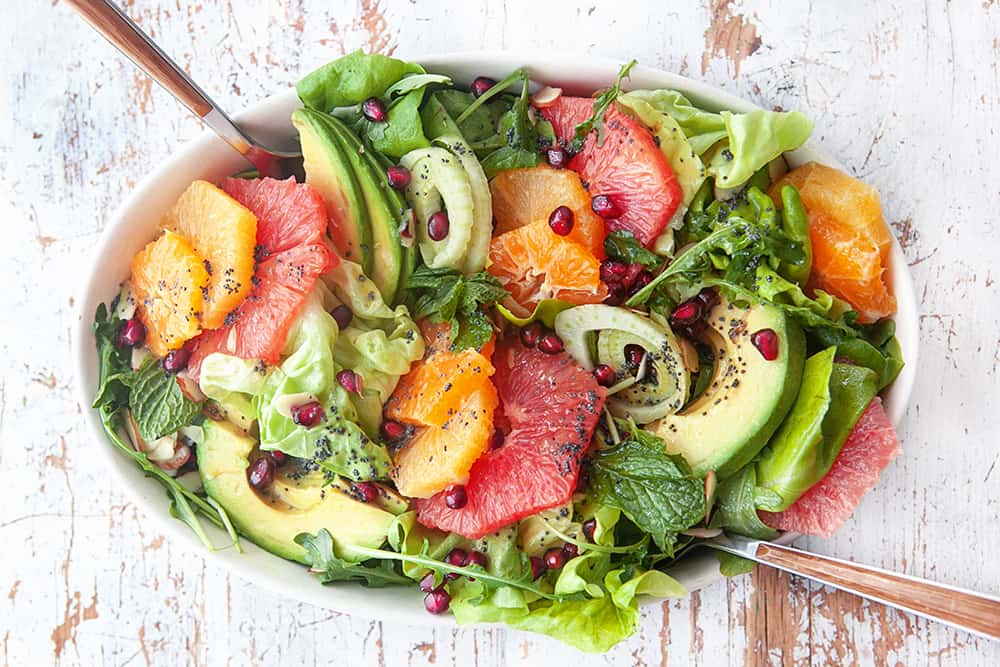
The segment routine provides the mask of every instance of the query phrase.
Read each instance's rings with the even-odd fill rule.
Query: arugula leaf
[[[129,402],[139,433],[145,441],[153,441],[189,424],[200,411],[199,404],[187,398],[180,389],[175,376],[167,374],[155,359],[147,360],[135,374],[131,381],[131,392]]]
[[[570,142],[568,147],[571,152],[575,153],[580,151],[589,133],[595,129],[597,130],[597,146],[599,147],[603,144],[604,136],[604,119],[607,109],[621,93],[621,81],[628,76],[631,69],[638,63],[634,59],[622,67],[617,76],[615,84],[595,99],[593,106],[593,112],[591,117],[576,126],[574,134],[574,139]]]
[[[483,308],[494,304],[508,295],[497,279],[486,272],[479,272],[466,277],[459,271],[448,268],[430,268],[422,265],[408,277],[405,288],[407,304],[415,319],[428,317],[437,322],[449,321],[451,325],[451,349],[456,350],[470,348],[481,349],[492,336],[492,325]]]
[[[756,513],[759,506],[780,504],[781,498],[774,492],[756,485],[756,463],[752,461],[732,476],[720,482],[717,492],[717,505],[710,522],[710,527],[719,528],[756,539],[774,539],[779,533],[762,522]]]
[[[616,420],[623,432],[631,431],[629,437],[616,445],[599,450],[593,457],[590,474],[590,489],[596,502],[621,509],[624,514],[641,529],[651,535],[658,546],[667,553],[671,553],[678,533],[698,523],[705,516],[706,504],[703,480],[695,476],[688,465],[681,456],[667,454],[665,443],[659,438],[623,420]]]
[[[628,264],[640,264],[652,270],[658,269],[664,262],[664,258],[644,247],[629,230],[617,230],[610,233],[605,239],[604,246],[608,258],[616,259]]]
[[[118,330],[124,320],[117,318],[103,303],[98,306],[95,314],[94,333],[97,345],[99,377],[97,393],[92,407],[104,410],[113,411],[128,404],[129,384],[132,374],[130,350],[119,348],[115,342]]]
[[[383,587],[391,585],[412,585],[412,580],[395,570],[391,562],[377,562],[371,566],[359,563],[345,561],[335,555],[333,537],[325,527],[315,535],[304,533],[295,536],[295,542],[306,550],[306,558],[311,572],[317,576],[321,583],[326,584],[345,581],[357,581],[368,587]]]

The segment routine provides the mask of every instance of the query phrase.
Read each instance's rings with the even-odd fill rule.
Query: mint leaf
[[[678,532],[697,524],[705,515],[706,503],[703,480],[695,475],[681,456],[667,454],[665,444],[661,439],[622,420],[616,420],[623,433],[630,433],[628,438],[617,444],[597,451],[592,460],[590,474],[592,498],[598,503],[618,508],[642,530],[650,534],[661,549],[671,555]]]
[[[405,585],[412,584],[412,580],[396,571],[390,562],[383,561],[371,566],[345,561],[337,557],[334,552],[334,545],[332,536],[327,529],[322,529],[315,535],[303,533],[296,536],[295,541],[306,550],[306,558],[311,572],[315,574],[323,584],[347,581],[357,581],[369,587],[383,587],[391,585]]]
[[[179,387],[175,376],[167,374],[154,359],[148,359],[131,380],[131,391],[129,402],[139,433],[145,441],[152,441],[171,433],[191,422],[200,410],[199,404],[186,398]]]
[[[448,321],[451,325],[451,349],[456,350],[471,348],[479,350],[487,343],[492,335],[492,325],[484,310],[507,296],[507,292],[495,277],[486,272],[479,272],[467,277],[457,270],[446,268],[433,269],[423,266],[413,272],[407,280],[405,301],[416,320],[427,317],[437,322]]]
[[[606,238],[604,244],[605,250],[608,257],[621,261],[627,264],[640,264],[654,270],[660,267],[664,262],[664,258],[647,249],[636,239],[632,233],[626,230],[617,230],[610,233]]]
[[[620,69],[614,85],[595,99],[592,116],[576,126],[573,140],[569,144],[570,151],[574,153],[579,152],[590,132],[597,129],[597,146],[602,146],[604,137],[604,119],[607,109],[617,98],[620,94],[621,83],[623,79],[627,77],[632,67],[637,64],[637,60],[632,60]]]

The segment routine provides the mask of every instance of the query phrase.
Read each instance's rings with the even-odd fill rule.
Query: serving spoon
[[[159,84],[200,119],[221,138],[247,159],[261,175],[282,178],[294,172],[303,155],[295,137],[268,137],[262,140],[249,134],[235,122],[143,31],[120,9],[111,0],[63,0],[87,22],[125,55],[138,68]]]

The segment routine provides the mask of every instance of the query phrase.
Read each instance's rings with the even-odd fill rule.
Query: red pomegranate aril
[[[591,207],[594,212],[601,217],[606,219],[618,217],[620,212],[617,206],[611,197],[607,195],[597,195],[592,198]]]
[[[612,386],[615,382],[617,373],[610,365],[604,364],[600,364],[594,369],[593,374],[599,385],[606,387]]]
[[[620,261],[612,259],[605,259],[600,266],[600,276],[601,280],[607,283],[620,283],[628,271],[628,265]]]
[[[561,236],[566,236],[572,231],[574,224],[574,212],[568,207],[563,205],[556,208],[549,216],[548,223],[553,232]]]
[[[464,567],[467,563],[468,559],[468,555],[463,549],[455,548],[448,552],[445,558],[445,562],[456,567]]]
[[[351,483],[352,495],[362,502],[368,503],[377,501],[381,495],[378,488],[374,483],[368,482]]]
[[[608,286],[608,294],[603,303],[607,305],[618,306],[625,302],[626,295],[626,291],[624,286],[620,283],[610,283]]]
[[[776,332],[771,329],[763,329],[751,334],[751,341],[761,354],[765,360],[772,361],[778,358],[779,354],[779,341]]]
[[[435,589],[435,572],[429,572],[419,581],[419,587],[422,592],[429,593]]]
[[[703,312],[707,314],[719,301],[718,292],[714,289],[709,287],[701,290],[695,298],[702,306]]]
[[[270,454],[276,466],[280,466],[287,462],[288,455],[281,451],[277,450],[272,450]]]
[[[255,460],[251,465],[248,472],[248,480],[252,487],[259,490],[266,488],[272,483],[273,479],[275,465],[273,459],[269,456],[264,455]]]
[[[361,394],[362,390],[362,383],[361,376],[349,369],[344,369],[337,373],[336,377],[339,384],[348,392],[357,394]]]
[[[353,319],[353,312],[351,308],[345,304],[341,304],[334,308],[331,312],[332,317],[334,318],[338,326],[338,329],[342,331],[349,326]]]
[[[574,558],[578,555],[579,551],[578,547],[574,544],[570,543],[567,543],[562,546],[562,552],[565,560],[570,560]]]
[[[682,303],[675,308],[671,314],[669,320],[671,327],[676,328],[689,326],[698,320],[702,317],[702,306],[700,301],[695,298]]]
[[[394,190],[403,190],[411,183],[411,171],[400,165],[391,165],[386,170],[386,175],[388,183]]]
[[[589,519],[582,524],[582,530],[586,539],[590,542],[594,542],[594,537],[597,525],[595,519]]]
[[[542,576],[546,572],[547,568],[545,561],[541,557],[532,556],[530,559],[531,570],[532,576],[532,580],[536,580]]]
[[[135,347],[140,345],[145,341],[147,333],[145,325],[137,318],[132,318],[122,323],[118,329],[116,338],[119,347]]]
[[[559,336],[552,332],[548,332],[541,337],[538,342],[538,349],[547,354],[557,354],[563,351],[564,347],[563,342]]]
[[[624,353],[626,362],[630,367],[637,368],[641,364],[642,360],[646,353],[646,350],[640,346],[635,344],[629,344],[625,346]]]
[[[466,566],[476,565],[484,569],[488,569],[489,561],[487,555],[479,551],[471,551],[468,555]]]
[[[477,98],[481,96],[485,93],[497,83],[496,81],[488,77],[480,76],[473,80],[470,89],[473,95]]]
[[[440,614],[446,612],[450,606],[451,596],[442,586],[429,592],[425,596],[424,601],[425,609],[432,614]]]
[[[548,569],[557,569],[563,566],[566,559],[562,549],[560,548],[552,548],[544,553],[544,563]]]
[[[492,450],[498,449],[503,446],[505,436],[502,430],[498,429],[495,429],[491,437],[489,445],[489,449]]]
[[[538,343],[539,339],[543,336],[545,332],[543,327],[539,322],[534,322],[520,329],[520,339],[522,344],[526,347],[535,347]]]
[[[575,493],[584,493],[586,490],[589,483],[589,467],[584,466],[580,469],[574,490]]]
[[[363,115],[370,121],[379,123],[387,121],[387,112],[382,102],[377,97],[372,97],[367,99],[363,102],[361,107]]]
[[[631,290],[636,280],[644,269],[644,268],[641,264],[633,263],[628,266],[624,275],[621,280],[621,284],[627,291]]]
[[[380,426],[380,434],[384,440],[391,442],[397,442],[405,437],[407,429],[403,424],[397,421],[391,420],[384,420]]]
[[[163,360],[162,364],[164,371],[170,374],[176,374],[183,370],[187,366],[190,355],[190,351],[183,347],[169,352]]]
[[[629,291],[630,294],[635,294],[647,286],[653,280],[653,276],[651,272],[647,270],[641,270],[638,274],[633,282]]]
[[[557,146],[553,146],[546,149],[546,159],[549,165],[555,168],[561,168],[565,167],[569,160],[567,153],[562,147]]]
[[[462,508],[467,504],[468,500],[467,492],[464,485],[452,485],[445,493],[445,503],[450,509],[457,510]]]
[[[448,236],[450,225],[449,219],[447,215],[444,211],[438,211],[430,216],[427,225],[427,232],[429,237],[434,241],[440,241],[444,239]]]
[[[311,427],[315,426],[320,423],[324,416],[324,411],[321,405],[315,401],[291,407],[290,411],[293,422],[300,426]]]

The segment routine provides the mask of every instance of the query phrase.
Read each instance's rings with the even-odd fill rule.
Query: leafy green
[[[579,152],[590,133],[596,129],[597,133],[597,138],[596,142],[598,147],[602,146],[605,134],[604,129],[604,120],[608,108],[618,97],[621,93],[621,84],[623,79],[629,76],[630,70],[638,63],[634,59],[620,68],[614,84],[595,99],[591,116],[576,126],[574,130],[574,137],[568,145],[569,150],[574,153]]]
[[[716,556],[720,564],[720,572],[723,576],[730,577],[738,576],[752,572],[756,565],[754,561],[738,556],[720,551],[716,551]]]
[[[672,117],[682,129],[692,147],[698,155],[702,155],[718,142],[728,137],[725,122],[720,114],[704,110],[695,106],[682,94],[673,90],[638,90],[627,93],[629,98],[643,100],[659,111]]]
[[[396,571],[390,561],[373,561],[371,565],[346,561],[336,556],[332,536],[328,530],[323,528],[315,535],[304,533],[295,536],[295,542],[304,548],[306,552],[305,557],[310,570],[324,584],[348,581],[357,581],[368,587],[383,587],[391,585],[405,585],[413,583],[411,579]]]
[[[658,269],[665,262],[664,258],[644,247],[629,230],[616,230],[608,234],[604,242],[605,252],[609,258],[618,260],[628,264],[640,264],[652,270]]]
[[[199,404],[187,398],[181,390],[174,375],[167,374],[155,359],[149,357],[135,374],[131,381],[130,407],[139,433],[143,439],[149,442],[174,432],[179,428],[189,424],[200,411]]]
[[[428,317],[435,322],[451,322],[452,350],[471,348],[479,350],[489,341],[493,333],[492,323],[483,310],[509,295],[497,279],[486,272],[479,272],[467,277],[457,270],[448,268],[431,268],[423,266],[415,270],[409,277],[405,286],[406,301],[416,319]]]
[[[109,313],[105,305],[101,303],[96,310],[94,328],[95,337],[97,344],[99,376],[97,393],[92,407],[110,412],[127,405],[130,391],[129,386],[132,374],[130,350],[119,348],[115,343],[118,330],[121,325],[121,320]]]
[[[705,516],[706,504],[703,479],[695,476],[681,455],[667,455],[665,443],[661,439],[622,420],[617,420],[620,430],[631,434],[618,444],[600,449],[591,457],[590,490],[596,502],[621,509],[640,529],[649,534],[661,549],[670,554],[678,533],[698,523]]]
[[[432,139],[446,135],[461,135],[480,159],[507,143],[506,139],[499,131],[500,119],[511,109],[513,97],[506,95],[497,97],[478,107],[459,124],[454,119],[460,116],[475,100],[473,94],[453,89],[437,91],[429,95],[422,108],[421,115],[426,135]]]
[[[389,88],[411,73],[424,74],[423,67],[379,54],[365,54],[360,49],[324,65],[305,76],[296,85],[297,92],[304,105],[308,108],[329,112],[336,108],[359,104],[368,98],[383,96]]]
[[[719,528],[756,539],[773,539],[778,536],[778,532],[764,524],[757,515],[757,508],[761,506],[772,505],[780,501],[780,497],[772,491],[757,486],[755,462],[751,462],[735,474],[720,482],[716,493],[717,505],[710,522],[710,527]]]
[[[355,128],[361,134],[366,136],[376,150],[383,154],[397,159],[412,150],[429,146],[430,142],[424,131],[420,114],[420,107],[423,101],[424,89],[417,89],[406,94],[389,104],[385,121],[375,122],[361,116]]]
[[[785,267],[784,272],[793,280],[801,285],[806,284],[811,273],[812,261],[812,250],[809,232],[809,222],[807,214],[797,189],[791,185],[783,185],[780,194],[784,231],[789,238],[799,243],[805,256],[805,261],[799,265]]]

